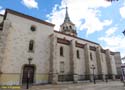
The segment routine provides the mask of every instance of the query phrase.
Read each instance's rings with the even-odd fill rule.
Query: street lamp
[[[93,83],[96,84],[95,75],[94,74],[95,66],[93,64],[91,68],[93,71]]]
[[[27,82],[26,89],[29,89],[29,85],[30,75],[30,71],[28,69],[27,76]],[[28,66],[30,66],[32,59],[33,58],[28,58]]]
[[[107,84],[108,81],[108,75],[105,75],[105,80]]]
[[[27,74],[27,82],[26,89],[29,89],[29,83],[30,75],[30,71],[28,71]]]

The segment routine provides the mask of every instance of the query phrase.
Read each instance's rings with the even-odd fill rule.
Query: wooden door
[[[32,84],[34,80],[34,66],[27,66],[29,65],[25,66],[24,65],[23,72],[22,84],[26,84],[27,83],[27,79],[28,79],[30,84]]]

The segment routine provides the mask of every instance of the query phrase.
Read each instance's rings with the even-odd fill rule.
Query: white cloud
[[[120,8],[120,14],[122,18],[125,18],[125,4],[124,6]]]
[[[123,5],[119,10],[120,14],[122,18],[125,18],[125,11],[124,13],[125,9],[125,0],[123,0]]]
[[[5,11],[3,8],[1,11],[0,9],[0,14],[4,15]]]
[[[122,57],[125,56],[125,38],[124,38],[121,36],[110,36],[112,37],[105,36],[107,37],[102,37],[98,39],[106,43],[106,46],[103,48],[107,49],[108,48],[113,51],[120,51]]]
[[[2,6],[0,6],[0,14],[4,15],[5,11],[5,8],[4,10]]]
[[[83,28],[79,29],[81,30],[85,28],[88,29],[87,34],[90,34],[96,32],[94,31],[99,31],[103,30],[103,27],[111,24],[112,22],[112,20],[106,20],[102,22],[96,17],[91,17],[88,19],[86,19],[86,22],[83,26]],[[81,27],[82,27],[82,26],[81,26]]]
[[[114,34],[117,29],[118,31],[118,28],[117,27],[113,27],[111,28],[104,33],[106,33],[105,36],[99,38],[100,41],[105,43],[105,44],[104,48],[107,49],[109,49],[113,51],[120,51],[121,53],[122,58],[124,55],[125,57],[125,38],[124,37],[120,35],[116,35]]]
[[[104,1],[106,0],[62,0],[61,5],[55,5],[55,7],[54,7],[52,12],[51,13],[47,15],[48,19],[48,21],[49,21],[55,24],[56,25],[55,29],[58,30],[59,30],[59,26],[63,23],[65,13],[65,9],[64,8],[66,3],[68,6],[69,15],[71,19],[71,20],[76,26],[78,30],[88,29],[87,30],[87,34],[90,34],[95,32],[98,31],[102,30],[105,27],[103,26],[107,26],[111,24],[113,22],[110,20],[106,20],[102,21],[97,17],[100,16],[101,11],[98,9],[101,7],[105,8],[111,5],[111,3],[109,2]]]
[[[125,0],[123,0],[123,5],[125,5]]]
[[[23,0],[21,1],[22,3],[23,4],[27,7],[30,8],[38,8],[38,2],[35,1],[37,0]]]
[[[106,37],[102,37],[98,40],[103,40],[106,44],[108,46],[119,46],[121,42],[121,37],[117,36],[104,36]]]
[[[106,31],[106,35],[109,36],[113,34],[113,32],[114,34],[117,29],[117,27],[113,27],[111,28]]]

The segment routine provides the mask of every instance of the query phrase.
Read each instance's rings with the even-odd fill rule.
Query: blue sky
[[[4,14],[6,8],[7,8],[26,14],[40,19],[45,20],[52,23],[56,25],[54,29],[58,31],[59,31],[59,27],[63,22],[65,13],[65,9],[66,5],[68,6],[68,10],[71,21],[76,25],[78,36],[85,39],[93,41],[100,44],[104,49],[108,49],[107,48],[113,51],[117,51],[121,52],[121,57],[125,56],[125,37],[122,33],[125,28],[125,0],[120,0],[116,2],[107,2],[104,0],[0,0],[0,13],[3,14]]]

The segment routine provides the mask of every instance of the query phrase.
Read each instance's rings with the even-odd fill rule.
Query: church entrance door
[[[34,81],[34,66],[30,65],[25,65],[23,69],[23,75],[22,80],[22,84],[26,84],[27,83],[27,79],[31,85]]]

